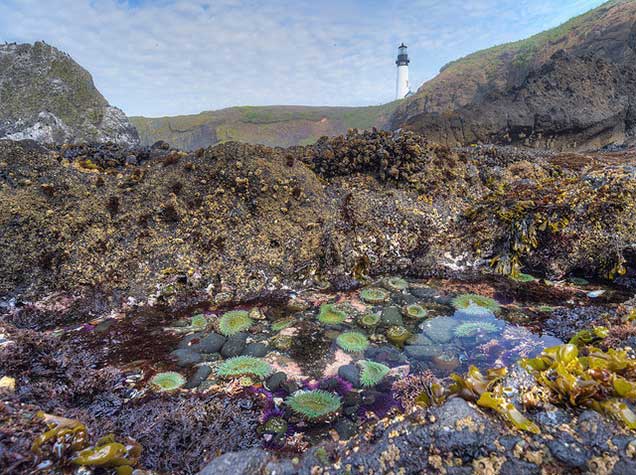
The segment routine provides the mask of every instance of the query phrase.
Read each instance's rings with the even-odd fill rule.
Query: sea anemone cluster
[[[238,356],[227,359],[221,364],[217,370],[217,375],[220,377],[237,377],[250,376],[263,379],[270,375],[272,371],[271,365],[261,359],[249,356]]]
[[[318,320],[322,323],[326,325],[337,325],[343,322],[347,317],[346,312],[341,309],[334,304],[322,304],[320,308],[318,315]]]
[[[285,400],[285,404],[295,413],[304,419],[311,421],[315,421],[324,419],[334,414],[340,409],[342,402],[340,396],[324,390],[318,389],[313,390],[300,390],[289,396]]]
[[[367,349],[369,345],[369,341],[365,335],[361,333],[353,331],[348,331],[350,332],[345,332],[339,335],[336,340],[337,345],[345,351],[350,353],[361,352]]]
[[[248,311],[238,310],[225,312],[220,319],[219,324],[219,332],[225,336],[230,336],[249,329],[252,325],[253,321],[249,316]]]
[[[179,373],[175,372],[162,372],[157,374],[151,378],[150,383],[153,388],[159,392],[166,392],[175,390],[183,386],[186,382],[185,378]]]
[[[390,297],[389,293],[385,290],[381,288],[377,287],[371,287],[360,290],[360,299],[366,303],[374,305],[383,303],[387,301]]]
[[[372,387],[379,383],[389,372],[390,368],[383,364],[377,362],[364,360],[357,362],[361,369],[360,378],[360,383],[365,387]]]
[[[494,299],[476,294],[460,294],[452,300],[452,304],[455,309],[463,313],[478,316],[482,316],[490,314],[496,314],[500,311],[501,307]]]
[[[462,338],[475,336],[479,333],[494,333],[498,331],[497,325],[491,322],[479,321],[472,322],[466,322],[462,323],[455,327],[454,332],[455,336]]]

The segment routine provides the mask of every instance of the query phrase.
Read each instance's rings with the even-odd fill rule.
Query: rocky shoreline
[[[412,133],[351,132],[346,137],[324,138],[312,146],[281,149],[230,143],[186,154],[163,143],[141,149],[102,144],[44,148],[32,142],[0,141],[0,371],[15,379],[17,390],[4,392],[0,406],[0,462],[13,473],[28,473],[34,466],[28,447],[43,425],[32,416],[38,409],[83,421],[91,433],[116,432],[133,438],[144,447],[143,466],[159,472],[208,473],[632,473],[635,438],[627,429],[594,411],[548,405],[531,414],[541,426],[541,435],[519,432],[492,413],[454,396],[440,405],[377,420],[347,442],[335,436],[300,455],[265,452],[255,432],[260,419],[248,398],[221,398],[213,394],[157,395],[132,404],[127,381],[132,377],[124,362],[111,359],[129,346],[150,352],[141,325],[163,325],[208,306],[221,311],[240,304],[283,308],[295,294],[313,288],[343,293],[358,288],[375,276],[460,278],[463,292],[495,292],[539,302],[576,302],[544,322],[557,328],[559,319],[572,322],[572,332],[557,335],[565,341],[578,330],[609,324],[611,349],[633,344],[624,319],[630,312],[636,257],[633,250],[636,151],[563,154],[490,146],[448,149]],[[523,271],[555,281],[571,276],[613,283],[612,299],[601,297],[594,312],[589,296],[583,312],[569,289],[547,283],[528,286],[495,271],[518,279]],[[105,317],[123,326],[104,343],[72,328],[98,327]],[[153,340],[167,355],[178,342]],[[184,426],[184,431],[161,439],[173,426]],[[508,380],[518,385],[524,378],[513,370]],[[151,417],[153,433],[144,426]]]

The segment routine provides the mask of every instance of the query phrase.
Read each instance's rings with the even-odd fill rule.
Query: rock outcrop
[[[390,121],[392,129],[401,127],[423,133],[433,140],[450,145],[480,143],[512,144],[568,150],[592,149],[607,145],[633,142],[636,130],[636,1],[613,0],[556,28],[515,43],[499,46],[475,53],[445,66],[437,77],[421,86],[414,96],[404,101],[396,110]]]
[[[86,142],[106,142],[111,141],[123,144],[134,145],[139,143],[138,133],[121,110],[111,106],[95,87],[91,75],[68,55],[43,42],[32,44],[0,44],[0,138],[16,140],[31,139],[43,143]]]

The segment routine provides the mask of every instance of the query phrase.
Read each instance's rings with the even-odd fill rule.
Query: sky
[[[233,106],[285,104],[358,106],[382,104],[394,100],[397,47],[402,41],[409,46],[411,84],[413,89],[435,76],[443,64],[477,50],[526,37],[552,27],[601,4],[603,0],[195,0],[0,0],[0,41],[24,43],[42,40],[68,53],[92,74],[97,87],[112,105],[120,107],[129,115],[161,116],[187,114]]]

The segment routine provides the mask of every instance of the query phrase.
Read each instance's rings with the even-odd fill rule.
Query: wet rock
[[[184,388],[187,389],[193,389],[199,386],[202,382],[206,380],[209,375],[211,374],[212,370],[209,366],[205,365],[203,366],[199,366],[196,371],[188,380]]]
[[[226,341],[226,338],[218,334],[214,333],[210,333],[204,338],[201,341],[196,347],[196,351],[203,353],[215,353],[219,352]]]
[[[341,418],[335,425],[335,429],[342,440],[346,440],[354,436],[357,432],[357,425],[350,420],[346,418]]]
[[[266,385],[269,390],[273,392],[277,391],[281,386],[283,384],[287,381],[287,377],[286,373],[282,372],[276,372],[269,377],[266,381]]]
[[[500,470],[500,475],[537,475],[542,474],[541,467],[526,461],[519,460],[515,458],[510,458],[505,461]]]
[[[477,455],[481,451],[487,451],[486,443],[489,433],[493,433],[493,424],[465,401],[459,398],[452,398],[437,410],[438,423],[433,432],[438,450],[462,453],[470,452]],[[459,425],[464,427],[458,429]]]
[[[262,343],[251,343],[247,344],[242,353],[243,355],[257,357],[264,357],[268,352],[269,347]]]
[[[558,439],[547,441],[547,445],[554,458],[558,460],[567,466],[573,468],[583,468],[587,465],[587,460],[591,457],[591,453],[577,442],[572,436],[566,433],[561,433]]]
[[[439,294],[437,290],[429,287],[412,287],[408,290],[411,294],[419,299],[426,300],[432,299],[435,295]]]
[[[366,358],[391,366],[406,362],[407,361],[403,353],[393,346],[383,346],[379,347],[371,346],[366,350],[365,354]]]
[[[457,324],[456,320],[450,317],[437,317],[424,322],[421,326],[426,336],[436,343],[448,343],[452,338],[452,331]]]
[[[229,337],[225,343],[222,347],[220,353],[224,358],[228,358],[237,356],[241,355],[246,345],[247,334],[243,333],[239,333]]]
[[[360,387],[360,371],[358,367],[354,365],[344,365],[338,368],[338,375],[342,378],[352,383],[356,387]]]
[[[298,471],[294,465],[291,460],[281,460],[273,462],[269,462],[264,469],[264,473],[267,475],[294,475],[298,474]]]
[[[386,327],[395,326],[403,326],[404,322],[400,308],[395,306],[390,306],[383,309],[381,315],[381,324]]]
[[[411,358],[418,359],[428,359],[443,352],[443,348],[439,345],[407,345],[404,349],[406,354]]]
[[[222,359],[222,358],[221,354],[217,352],[218,353],[214,353],[208,354],[207,353],[201,354],[202,358],[203,361],[210,362],[218,361]]]
[[[193,365],[198,363],[202,361],[202,356],[198,353],[189,349],[177,349],[170,354],[175,359],[178,366],[185,367]]]
[[[199,472],[199,475],[251,475],[261,473],[271,456],[264,449],[256,448],[247,450],[227,453],[214,459]]]

